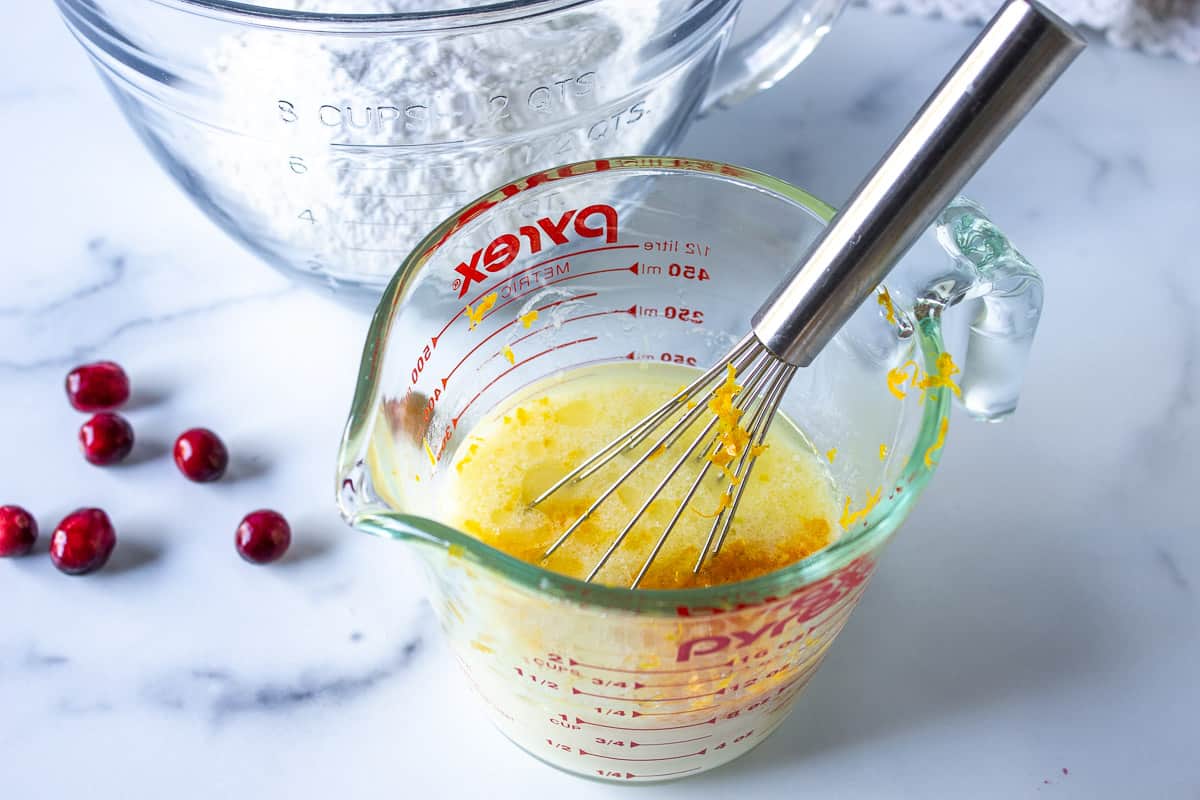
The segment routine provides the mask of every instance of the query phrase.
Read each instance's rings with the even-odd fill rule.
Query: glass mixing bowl
[[[210,217],[270,264],[290,272],[379,292],[419,239],[465,201],[522,175],[569,161],[632,153],[663,153],[675,146],[696,114],[768,87],[803,60],[827,30],[846,0],[792,0],[762,31],[725,52],[741,0],[277,0],[243,3],[226,0],[55,0],[68,26],[90,55],[122,111],[157,159]]]
[[[451,456],[483,415],[526,386],[558,372],[598,362],[659,361],[707,368],[748,331],[750,314],[821,232],[834,210],[798,188],[753,171],[714,162],[652,157],[615,159],[564,166],[505,186],[456,213],[417,247],[386,290],[369,332],[338,466],[338,500],[345,520],[363,531],[409,544],[429,570],[431,600],[459,662],[499,730],[536,757],[575,774],[621,783],[667,780],[711,769],[748,751],[782,723],[858,601],[887,541],[909,513],[936,469],[946,442],[952,396],[974,417],[992,421],[1012,413],[1042,304],[1041,278],[975,205],[956,200],[888,278],[887,290],[861,307],[818,358],[793,378],[781,407],[826,458],[839,495],[843,532],[836,544],[779,571],[743,582],[689,590],[636,590],[585,583],[524,563],[438,521],[441,485],[454,473]],[[464,310],[493,295],[493,302],[475,325]],[[914,388],[914,371],[955,381]],[[950,349],[964,372],[947,370]],[[520,318],[534,309],[540,313],[528,328]],[[966,328],[948,337],[950,317]]]

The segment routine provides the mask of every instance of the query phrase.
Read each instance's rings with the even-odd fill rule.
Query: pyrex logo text
[[[556,220],[549,217],[538,218],[533,225],[521,226],[516,234],[506,233],[495,238],[486,246],[475,251],[468,260],[462,262],[454,269],[460,277],[455,280],[459,298],[464,297],[472,285],[484,282],[488,273],[497,273],[511,265],[522,252],[522,237],[528,241],[528,252],[533,255],[543,250],[543,233],[548,243],[554,245],[567,244],[571,228],[579,237],[590,238],[602,237],[610,245],[618,240],[618,216],[614,207],[604,204],[595,204],[576,210],[568,210]]]
[[[729,650],[737,650],[778,638],[789,629],[813,620],[845,602],[851,604],[855,601],[854,592],[864,589],[875,563],[864,555],[822,581],[801,588],[790,594],[787,598],[756,607],[748,606],[733,614],[732,625],[722,628],[715,624],[723,618],[718,613],[707,618],[713,620],[713,627],[703,635],[687,639],[677,645],[676,662],[687,662],[697,657],[717,654]],[[748,623],[753,627],[740,627]]]

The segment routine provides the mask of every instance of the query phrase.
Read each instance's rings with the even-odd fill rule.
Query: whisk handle
[[[807,366],[888,273],[893,266],[1085,47],[1085,40],[1074,28],[1033,0],[1008,0],[992,19],[811,248],[803,260],[751,319],[756,337],[779,358],[798,366]]]

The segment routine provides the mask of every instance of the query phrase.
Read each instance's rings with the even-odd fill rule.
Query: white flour
[[[677,12],[682,0],[611,0],[582,11],[483,30],[372,38],[305,35],[251,28],[223,37],[209,55],[224,113],[219,129],[192,129],[177,147],[214,202],[250,238],[302,268],[342,280],[383,284],[419,239],[451,212],[478,195],[520,175],[575,160],[643,152],[665,119],[643,121],[653,110],[639,102],[638,51],[657,31],[659,20]],[[485,5],[468,1],[432,3],[428,0],[271,0],[272,8],[393,12]]]

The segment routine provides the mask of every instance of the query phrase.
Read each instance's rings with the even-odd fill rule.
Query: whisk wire
[[[685,403],[707,386],[725,369],[725,363],[733,363],[737,371],[745,368],[744,357],[758,342],[751,332],[731,350],[726,359],[715,364],[669,400],[626,432],[590,456],[539,495],[531,504],[535,507],[564,486],[586,478],[602,467],[622,450],[635,446],[646,438],[649,433],[679,408],[679,403]]]
[[[747,464],[752,464],[756,457],[753,452],[764,441],[780,397],[786,389],[794,368],[768,354],[765,359],[776,367],[767,391],[758,396],[758,403],[747,429],[749,433],[747,444],[741,453],[732,473],[733,478],[723,494],[731,500],[718,510],[693,568],[693,574],[697,574],[702,567],[715,538],[720,542],[717,536],[720,528],[722,539],[735,512],[748,476]],[[711,554],[716,555],[717,548]]]
[[[648,496],[624,527],[611,543],[585,580],[590,581],[598,574],[652,504],[709,435],[719,420],[715,417],[709,421]],[[766,361],[760,363],[745,383],[739,402],[745,403],[747,397],[753,399],[769,365]],[[706,460],[695,483],[680,507],[686,506],[699,482],[712,463]],[[710,448],[716,444],[717,440],[715,436],[711,439]],[[657,452],[659,447],[671,445],[657,445],[650,453]],[[619,486],[620,480],[610,488],[615,489]],[[636,588],[636,582],[630,588]],[[740,407],[735,401],[735,407]]]
[[[752,452],[764,443],[784,394],[797,368],[793,365],[786,365],[777,383],[772,389],[770,399],[764,405],[767,410],[764,419],[764,423],[759,430],[757,436],[743,454],[738,470],[745,463],[744,472],[734,472],[739,479],[734,494],[712,552],[714,556],[719,553],[729,531],[734,517],[756,460],[756,456],[751,455],[747,461],[747,454]]]
[[[699,472],[668,522],[663,529],[631,585],[630,589],[636,589],[646,574],[698,489],[714,462],[706,459]],[[780,363],[769,357],[761,361],[754,378],[745,384],[743,398],[749,398],[744,407],[739,405],[738,408],[748,409],[752,404],[757,404],[761,410],[762,395],[757,393],[759,378],[770,368],[777,368]],[[713,450],[718,443],[715,436],[710,445]],[[716,421],[715,418],[705,430],[702,436],[709,430]],[[772,382],[777,378],[772,375],[768,380]]]

